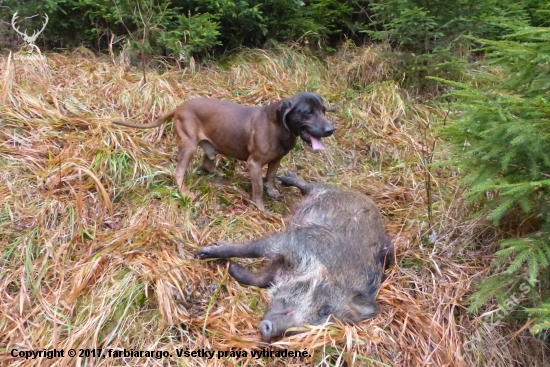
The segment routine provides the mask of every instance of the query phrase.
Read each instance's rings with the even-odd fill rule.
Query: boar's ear
[[[289,99],[284,99],[279,107],[276,112],[277,119],[287,131],[286,137],[284,139],[288,138],[290,134],[290,131],[287,122],[287,116],[289,112],[291,112],[294,107],[290,101]]]
[[[355,318],[354,322],[357,322],[372,318],[377,314],[378,310],[378,305],[374,297],[361,292],[355,292],[351,301],[350,306],[355,312]]]
[[[394,261],[395,254],[395,250],[391,240],[389,236],[383,233],[380,237],[380,245],[379,252],[376,259],[379,263],[383,265],[384,270],[388,269],[392,265]]]

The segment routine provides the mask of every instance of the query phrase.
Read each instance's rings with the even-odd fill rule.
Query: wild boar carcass
[[[286,186],[297,186],[305,197],[298,206],[286,230],[243,244],[233,244],[219,243],[201,250],[199,256],[203,258],[268,258],[270,263],[255,273],[231,260],[228,272],[242,284],[269,288],[270,305],[259,327],[264,341],[269,342],[284,335],[288,328],[322,324],[334,317],[343,322],[354,323],[374,317],[378,310],[376,299],[385,266],[393,259],[393,246],[384,229],[381,215],[378,208],[371,199],[355,190],[305,181],[292,174],[277,178]]]

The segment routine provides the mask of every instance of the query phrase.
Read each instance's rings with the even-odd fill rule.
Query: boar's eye
[[[333,314],[333,307],[327,304],[326,304],[322,306],[321,307],[318,312],[318,316],[321,317],[326,317],[332,314]]]
[[[311,116],[309,115],[313,115],[314,111],[311,109],[306,111],[306,115]]]

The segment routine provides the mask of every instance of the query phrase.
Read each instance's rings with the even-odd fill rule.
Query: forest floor
[[[544,366],[546,349],[528,331],[501,320],[497,304],[488,304],[482,315],[467,314],[468,298],[477,280],[486,275],[498,234],[478,220],[464,220],[467,207],[454,168],[428,164],[445,160],[445,151],[437,138],[437,125],[447,122],[447,111],[413,97],[389,77],[395,66],[382,50],[371,48],[345,48],[323,61],[300,49],[282,48],[271,50],[247,50],[218,64],[147,71],[145,84],[141,70],[130,66],[127,58],[98,57],[83,48],[67,54],[47,53],[44,59],[14,59],[13,55],[0,58],[0,365],[102,365],[268,365],[475,366]],[[215,241],[241,242],[283,229],[293,204],[301,199],[296,189],[281,189],[284,199],[276,202],[264,196],[267,212],[260,212],[250,201],[251,188],[246,163],[218,155],[217,165],[227,177],[200,173],[201,151],[189,167],[186,184],[197,197],[193,201],[179,195],[172,179],[177,146],[171,123],[155,129],[133,129],[112,125],[112,119],[147,123],[189,99],[201,96],[225,99],[248,105],[264,105],[306,89],[321,94],[331,112],[327,115],[337,129],[333,137],[324,139],[326,151],[313,151],[300,143],[283,160],[279,173],[293,171],[305,179],[352,187],[371,196],[380,208],[396,249],[396,260],[378,294],[380,314],[355,326],[334,324],[314,327],[308,332],[288,337],[270,345],[271,350],[307,350],[311,358],[251,357],[250,351],[264,349],[257,327],[268,302],[264,289],[242,286],[230,277],[224,264],[197,259],[197,251]],[[96,357],[79,349],[158,351],[172,357]],[[11,350],[65,349],[64,358],[26,360],[12,355]],[[214,357],[177,357],[176,350],[215,351]],[[240,260],[243,265],[258,266],[262,260]],[[70,348],[77,350],[75,358],[66,355]],[[234,356],[245,350],[248,356]]]

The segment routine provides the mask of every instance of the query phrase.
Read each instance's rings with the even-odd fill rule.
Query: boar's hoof
[[[277,179],[281,182],[283,186],[294,186],[300,189],[301,193],[304,195],[308,194],[314,187],[315,186],[310,183],[305,181],[300,178],[293,173],[292,172],[288,172],[285,176],[277,176]]]
[[[268,197],[274,200],[281,201],[283,197],[277,189],[266,189],[266,190]]]
[[[270,342],[273,332],[273,323],[269,320],[264,320],[260,323],[259,328],[262,335],[262,340],[265,342]]]
[[[284,176],[278,175],[275,177],[280,181],[281,181],[284,186],[288,186],[293,185],[296,180],[299,180],[298,176],[292,172],[287,172]]]
[[[199,257],[204,259],[207,258],[213,258],[217,257],[215,252],[216,250],[216,246],[208,246],[210,247],[206,247],[201,250],[198,255]]]

